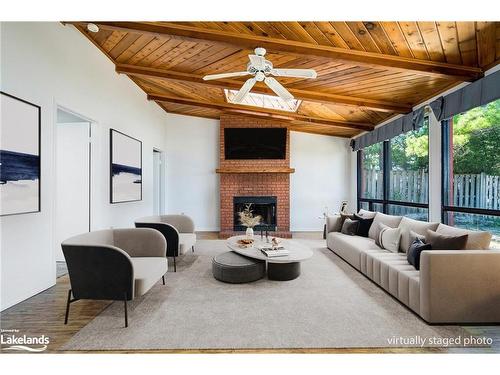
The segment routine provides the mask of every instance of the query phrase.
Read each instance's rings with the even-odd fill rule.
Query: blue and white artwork
[[[2,92],[0,106],[1,110],[0,135],[0,216],[36,212],[40,211],[40,107],[9,95]]]
[[[119,203],[124,202],[137,201],[142,199],[142,142],[136,139],[119,132],[115,130],[111,129],[110,134],[111,162],[111,195],[110,199],[111,203]]]

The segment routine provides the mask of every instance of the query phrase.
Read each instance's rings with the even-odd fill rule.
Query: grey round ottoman
[[[249,258],[230,251],[215,256],[212,261],[212,270],[214,278],[220,281],[231,283],[243,283],[255,281],[261,279],[265,274],[265,261]]]

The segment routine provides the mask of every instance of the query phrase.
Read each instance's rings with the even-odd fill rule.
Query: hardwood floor
[[[75,334],[113,302],[82,300],[71,305],[69,324],[64,325],[65,304],[69,287],[69,279],[68,274],[58,278],[56,285],[0,313],[0,323],[2,330],[19,329],[19,336],[24,334],[36,336],[45,335],[50,338],[50,343],[45,353],[68,353],[68,351],[62,351],[61,347]],[[432,349],[424,348],[420,349],[398,348],[373,348],[345,349],[341,348],[321,349],[267,349],[249,350],[245,349],[237,350],[164,350],[116,351],[105,351],[112,353],[246,353],[444,353],[448,352],[455,353],[500,353],[500,326],[466,326],[465,329],[472,334],[489,337],[494,340],[490,348],[466,348]],[[320,239],[322,235],[319,231],[305,233],[294,233],[294,238],[313,238]],[[198,233],[198,239],[217,239],[217,233],[213,232]],[[81,351],[77,353],[87,353]]]

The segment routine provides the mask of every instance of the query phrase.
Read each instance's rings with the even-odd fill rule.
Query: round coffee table
[[[285,239],[279,238],[280,244],[291,253],[286,256],[268,258],[257,246],[260,244],[267,244],[265,237],[262,241],[259,236],[254,236],[254,242],[252,246],[248,247],[242,247],[236,242],[240,239],[248,238],[244,235],[229,237],[226,242],[229,249],[237,253],[255,259],[267,261],[267,271],[269,280],[277,280],[281,281],[292,280],[296,278],[300,275],[300,263],[305,260],[309,259],[313,254],[312,250],[296,241],[289,239]],[[271,241],[271,235],[268,240]]]

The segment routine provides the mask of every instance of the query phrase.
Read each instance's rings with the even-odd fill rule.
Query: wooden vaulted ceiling
[[[282,119],[288,121],[292,130],[346,137],[351,137],[376,125],[397,114],[410,112],[413,106],[464,81],[473,81],[483,76],[483,72],[500,61],[500,22],[174,22],[92,22],[99,26],[99,33],[88,32],[85,22],[72,22],[75,26],[115,63],[117,72],[127,75],[167,112],[218,119],[222,113],[227,112]],[[277,78],[302,103],[296,113],[231,104],[225,100],[224,89],[239,89],[247,77],[203,82],[202,77],[207,74],[247,70],[248,56],[257,47],[265,47],[268,51],[266,58],[279,68],[314,68],[318,73],[318,79]],[[266,86],[259,84],[251,91],[272,94]]]

